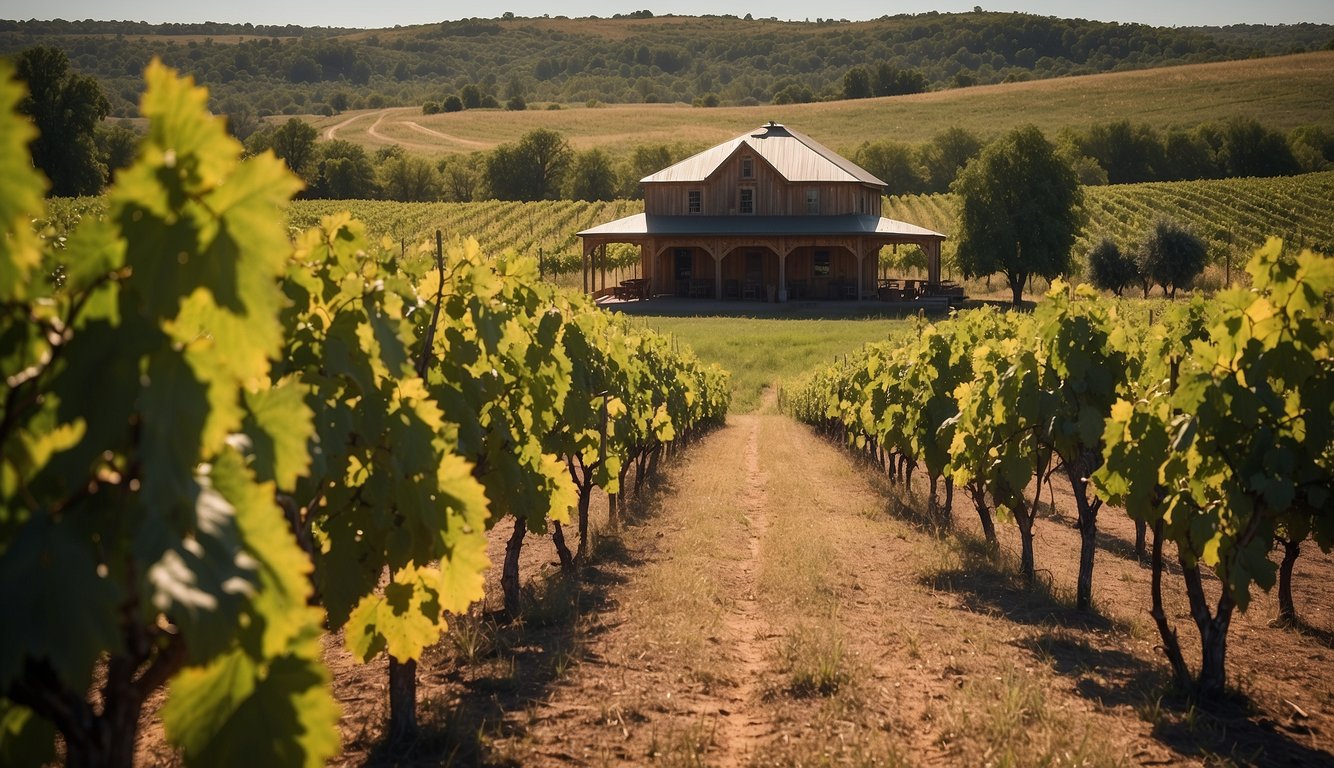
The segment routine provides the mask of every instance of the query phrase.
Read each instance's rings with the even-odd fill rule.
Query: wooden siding
[[[701,214],[715,216],[742,215],[739,208],[740,188],[747,187],[754,189],[755,216],[807,216],[807,190],[818,189],[820,193],[820,215],[867,214],[881,216],[881,192],[858,182],[788,182],[758,155],[749,152],[743,145],[704,183],[644,183],[645,211],[651,215],[689,215],[689,192],[696,189],[702,191]],[[742,178],[742,157],[753,157],[753,178]]]

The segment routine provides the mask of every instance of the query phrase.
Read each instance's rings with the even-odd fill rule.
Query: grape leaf
[[[311,636],[283,655],[261,664],[238,649],[221,656],[204,666],[186,668],[174,679],[161,715],[167,738],[183,750],[187,763],[193,766],[229,766],[255,764],[282,766],[321,766],[339,751],[338,707],[329,690],[328,672],[318,660],[319,640]]]

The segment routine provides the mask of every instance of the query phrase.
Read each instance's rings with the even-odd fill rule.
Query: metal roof
[[[815,236],[890,235],[917,238],[945,238],[943,234],[901,221],[869,215],[797,216],[746,216],[652,215],[640,213],[603,224],[577,233],[579,237],[598,236]]]
[[[640,183],[671,182],[701,182],[707,179],[743,145],[748,147],[772,166],[778,173],[790,182],[854,182],[885,188],[886,183],[859,166],[805,135],[775,123],[770,123],[753,132],[749,132],[679,162],[642,179]]]

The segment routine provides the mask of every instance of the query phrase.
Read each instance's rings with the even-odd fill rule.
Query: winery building
[[[878,255],[883,246],[916,245],[927,255],[927,280],[911,287],[919,296],[940,285],[941,233],[880,216],[886,183],[807,136],[771,122],[641,179],[646,212],[609,222],[578,233],[583,242],[585,291],[600,296],[636,294],[636,298],[669,295],[703,298],[768,300],[885,298],[891,281],[877,280]],[[602,258],[611,242],[639,246],[641,278],[608,288]],[[899,281],[893,281],[893,292],[903,287]],[[888,298],[910,298],[901,293]]]

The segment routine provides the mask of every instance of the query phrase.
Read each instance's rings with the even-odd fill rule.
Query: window
[[[814,252],[813,269],[813,277],[829,277],[831,273],[831,259],[829,250],[818,250]]]
[[[700,214],[702,211],[702,190],[688,190],[688,214]]]
[[[747,179],[754,178],[753,158],[749,157],[743,157],[741,161],[741,177]]]
[[[754,214],[754,188],[741,188],[739,191],[739,214]]]
[[[820,212],[820,189],[806,189],[806,213],[809,215],[818,215]]]

